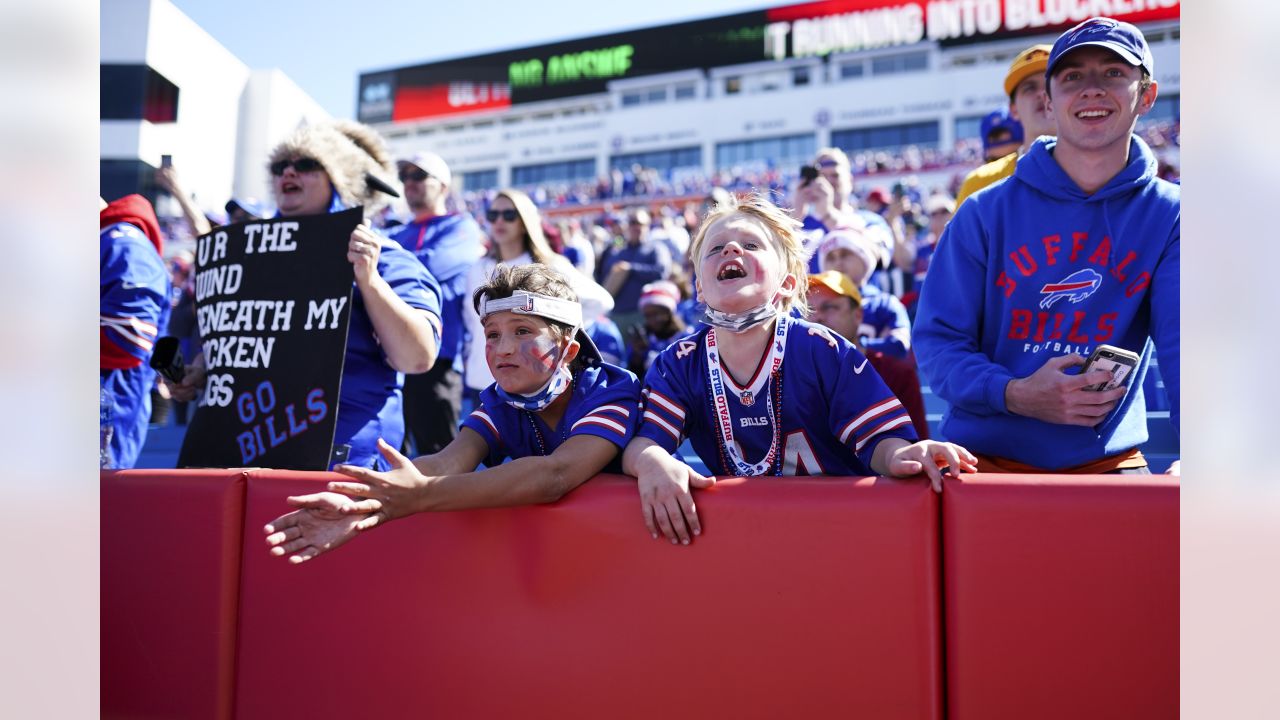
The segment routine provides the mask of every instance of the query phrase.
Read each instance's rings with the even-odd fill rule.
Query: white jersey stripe
[[[874,429],[868,436],[857,443],[855,447],[855,452],[860,452],[867,443],[880,434],[907,424],[911,424],[911,419],[909,415],[905,415],[889,421]]]
[[[668,422],[652,411],[647,410],[644,415],[644,419],[653,423],[665,431],[678,443],[680,442],[680,432]]]
[[[613,431],[620,436],[625,437],[626,431],[624,427],[618,423],[610,419],[597,416],[587,416],[575,423],[570,430],[575,430],[584,425],[591,424],[601,425]]]
[[[649,399],[682,422],[686,419],[686,413],[680,406],[670,399],[658,392],[650,389]]]
[[[850,438],[857,429],[879,416],[898,408],[902,407],[901,402],[895,397],[891,396],[867,409],[862,415],[849,422],[840,432],[840,442],[847,445]]]
[[[615,404],[608,404],[595,409],[592,414],[595,414],[609,412],[614,412],[621,415],[624,419],[629,418],[630,414],[629,410],[621,405]]]
[[[485,424],[495,436],[500,439],[501,437],[495,425],[487,414],[481,410],[478,409],[473,411],[471,415],[478,418],[485,423]]]

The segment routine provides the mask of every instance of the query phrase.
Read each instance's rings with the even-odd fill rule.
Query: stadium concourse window
[[[811,160],[816,150],[816,137],[812,134],[796,135],[716,144],[716,167],[723,170],[744,166],[775,167],[799,166]]]
[[[927,121],[896,125],[833,131],[831,136],[833,145],[841,148],[850,154],[870,150],[892,150],[911,145],[923,148],[937,148],[940,138],[940,130],[938,121]]]
[[[742,78],[739,76],[729,76],[724,79],[724,84],[725,94],[729,95],[740,93],[742,88]]]
[[[980,141],[982,115],[960,117],[956,118],[954,127],[955,131],[954,136],[957,141],[969,139],[977,139]]]
[[[675,86],[674,100],[678,101],[692,99],[696,97],[697,93],[697,89],[695,85],[691,83]]]
[[[596,179],[596,164],[593,158],[524,166],[512,167],[512,184],[516,186],[527,186],[553,182],[570,182]]]
[[[700,146],[617,155],[610,157],[610,168],[626,171],[637,165],[647,168],[652,168],[663,173],[667,173],[673,170],[688,169],[699,169],[702,165],[702,155]]]
[[[1140,118],[1138,126],[1144,126],[1155,124],[1179,122],[1180,118],[1180,94],[1158,95],[1157,99],[1150,112]]]
[[[796,87],[806,86],[810,84],[811,76],[811,72],[810,68],[806,66],[798,67],[792,69],[792,84]]]
[[[130,194],[137,193],[141,194],[151,201],[155,201],[157,187],[154,180],[156,168],[140,160],[134,159],[100,159],[100,195],[110,202]]]
[[[491,169],[489,170],[471,171],[460,173],[461,177],[461,184],[459,189],[463,191],[472,192],[493,189],[498,187],[498,169]]]
[[[861,60],[846,62],[840,65],[840,79],[845,80],[861,78],[865,75],[865,62]]]
[[[145,120],[152,123],[171,123],[177,121],[179,88],[150,67],[143,65],[124,65],[102,64],[100,68],[100,120]]]
[[[924,71],[928,69],[928,51],[916,52],[878,57],[872,58],[872,75],[880,75]]]

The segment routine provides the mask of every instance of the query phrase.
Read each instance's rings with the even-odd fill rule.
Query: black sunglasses
[[[322,170],[323,166],[313,158],[303,158],[280,160],[275,162],[270,165],[270,171],[275,176],[281,176],[289,167],[293,167],[297,173],[304,173]]]
[[[412,181],[419,182],[423,182],[430,176],[427,172],[419,168],[413,168],[400,171],[399,178],[402,183]]]
[[[509,209],[501,210],[491,209],[486,212],[486,217],[489,222],[495,222],[500,217],[505,221],[509,223],[517,221],[518,215],[516,209]]]

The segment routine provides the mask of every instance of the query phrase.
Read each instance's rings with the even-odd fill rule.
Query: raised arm
[[[349,240],[348,259],[353,265],[357,285],[367,312],[389,364],[398,371],[413,374],[425,372],[433,366],[437,355],[440,331],[438,314],[410,306],[378,271],[378,261],[384,239],[362,224],[354,230]]]

